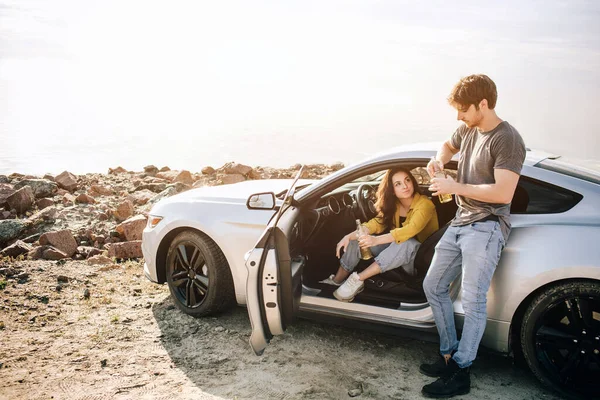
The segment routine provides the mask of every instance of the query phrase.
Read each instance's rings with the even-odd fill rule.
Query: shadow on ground
[[[217,317],[195,319],[182,313],[172,305],[170,297],[153,306],[153,313],[161,331],[161,343],[167,351],[175,367],[183,371],[193,384],[204,392],[218,397],[241,399],[348,399],[350,390],[359,394],[359,399],[403,399],[422,398],[420,391],[423,385],[433,380],[418,373],[418,366],[422,361],[435,357],[438,344],[404,336],[398,336],[300,319],[282,335],[274,338],[263,356],[255,356],[248,343],[251,328],[245,308],[238,307]],[[533,375],[523,368],[513,365],[512,359],[483,350],[472,370],[472,392],[461,399],[555,399],[559,398],[540,387]]]

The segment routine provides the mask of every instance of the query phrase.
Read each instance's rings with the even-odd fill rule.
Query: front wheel
[[[525,312],[521,332],[521,344],[525,360],[532,371],[543,384],[552,388],[571,398],[595,398],[600,392],[600,284],[587,281],[572,281],[547,288],[536,296]]]
[[[192,231],[185,231],[178,234],[171,243],[167,253],[166,276],[172,299],[177,307],[185,313],[195,317],[200,317],[215,314],[228,308],[234,303],[234,286],[229,266],[220,248],[208,237],[200,232]]]

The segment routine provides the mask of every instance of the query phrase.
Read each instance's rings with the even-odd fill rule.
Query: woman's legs
[[[361,259],[360,256],[360,249],[356,240],[351,240],[340,260],[340,266],[333,279],[335,283],[341,283],[347,279]],[[381,273],[379,266],[375,263],[374,263],[358,275],[367,274],[362,280],[366,279],[379,273]],[[380,245],[371,247],[372,255],[377,256],[383,252],[390,244]]]

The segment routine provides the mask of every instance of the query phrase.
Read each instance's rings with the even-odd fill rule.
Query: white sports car
[[[194,189],[161,201],[153,207],[143,238],[146,278],[157,283],[168,283],[175,305],[185,313],[196,316],[211,315],[235,304],[247,305],[252,327],[251,346],[258,355],[262,353],[273,335],[281,334],[300,311],[305,316],[326,316],[359,320],[436,332],[433,315],[421,288],[437,242],[457,210],[454,202],[441,204],[434,197],[441,229],[421,244],[415,260],[416,276],[407,276],[400,267],[366,281],[365,290],[350,303],[337,301],[332,294],[334,288],[318,283],[339,268],[334,247],[341,237],[355,228],[355,219],[367,220],[374,215],[373,194],[385,171],[394,165],[412,169],[424,193],[428,193],[428,178],[423,169],[438,147],[434,144],[399,147],[345,168],[319,181],[293,180],[257,180],[222,186]],[[489,290],[487,307],[488,321],[482,344],[494,350],[523,357],[534,374],[544,383],[569,396],[596,397],[600,391],[600,186],[600,170],[562,162],[559,157],[529,150],[511,207],[513,228]],[[462,325],[461,282],[459,278],[451,287],[458,327]],[[456,157],[445,167],[450,173],[458,167]]]

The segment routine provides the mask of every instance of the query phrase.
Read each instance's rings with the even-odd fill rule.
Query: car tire
[[[172,240],[167,253],[166,273],[167,283],[174,303],[182,312],[195,317],[202,317],[216,314],[230,308],[235,302],[234,287],[230,268],[224,255],[216,243],[203,233],[189,230],[180,233]]]
[[[578,280],[563,283],[546,288],[534,298],[525,312],[520,333],[521,347],[525,361],[535,376],[541,381],[544,386],[552,388],[568,398],[591,398],[600,394],[600,383],[598,379],[600,373],[600,283]]]

